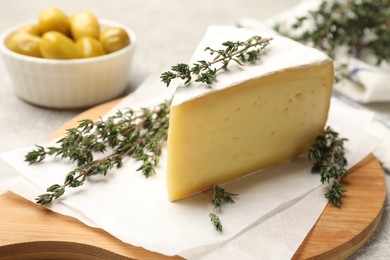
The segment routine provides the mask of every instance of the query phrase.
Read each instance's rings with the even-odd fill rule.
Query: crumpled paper
[[[240,194],[235,204],[226,206],[219,215],[225,229],[222,233],[215,231],[210,222],[208,215],[212,210],[210,191],[173,203],[169,202],[165,183],[166,149],[164,148],[157,174],[147,179],[136,170],[140,164],[129,157],[121,169],[116,170],[105,177],[99,176],[91,177],[83,186],[76,189],[68,189],[65,195],[57,202],[51,204],[49,209],[65,214],[70,214],[86,224],[99,227],[125,242],[167,255],[180,255],[185,257],[211,259],[215,256],[223,255],[234,260],[241,256],[244,250],[247,257],[271,259],[277,257],[290,258],[294,253],[318,218],[326,204],[318,176],[310,173],[310,164],[304,156],[291,161],[224,185],[229,192]],[[24,178],[3,184],[4,188],[12,190],[31,200],[55,183],[62,183],[66,174],[75,167],[69,162],[53,159],[31,166],[24,162],[24,155],[35,147],[26,147],[4,153],[0,157],[16,169]],[[373,113],[349,107],[333,97],[328,123],[343,136],[350,138],[346,145],[348,159],[351,167],[371,152],[375,142],[368,137],[367,131],[372,122]],[[139,87],[137,91],[123,100],[119,107],[128,106],[133,107],[148,106],[160,101],[171,94],[159,95],[166,88],[159,83],[158,75]],[[23,192],[17,185],[24,181]],[[147,93],[153,93],[153,99]]]
[[[375,57],[372,54],[363,52],[358,58],[349,56],[345,52],[337,53],[336,63],[347,64],[347,72],[348,77],[335,84],[334,89],[351,99],[357,102],[362,103],[383,102],[390,101],[390,72],[390,63],[385,61],[377,66]],[[293,30],[289,29],[296,20],[296,18],[307,15],[309,11],[317,10],[323,0],[303,0],[293,8],[285,11],[266,20],[261,21],[251,18],[246,18],[238,21],[237,26],[252,29],[261,29],[268,28],[270,31],[278,23],[282,31],[288,31],[292,36],[300,34],[303,29]],[[288,30],[283,30],[284,27]]]

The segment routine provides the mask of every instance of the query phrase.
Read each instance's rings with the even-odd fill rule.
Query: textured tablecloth
[[[100,17],[114,20],[127,25],[135,31],[138,37],[138,45],[129,82],[128,92],[132,91],[149,74],[163,70],[176,63],[188,61],[207,27],[212,24],[233,25],[240,19],[250,17],[258,19],[265,19],[298,3],[300,0],[277,0],[273,1],[241,0],[208,1],[204,0],[193,1],[187,0],[115,0],[111,1],[93,0],[78,1],[74,0],[52,0],[30,1],[15,0],[11,1],[0,0],[0,32],[11,26],[27,20],[36,19],[40,11],[48,7],[55,6],[70,14],[85,10],[91,11]],[[2,61],[0,61],[0,152],[15,148],[38,143],[42,143],[58,128],[69,119],[83,110],[67,111],[46,109],[33,106],[22,101],[15,96],[13,92],[12,84]],[[353,255],[350,259],[390,259],[390,207],[387,202],[382,220],[372,239],[361,249]],[[366,105],[365,107],[384,116],[390,117],[390,102]],[[15,175],[15,171],[4,163],[0,162],[0,182]],[[389,190],[390,179],[387,174],[387,185]]]

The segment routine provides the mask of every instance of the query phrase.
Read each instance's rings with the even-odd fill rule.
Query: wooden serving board
[[[11,192],[7,192],[0,196],[0,259],[130,259],[179,259],[180,257],[169,257],[127,244],[120,241],[103,230],[89,227],[74,218],[56,213],[35,204]],[[336,208],[332,204],[328,204],[316,223],[294,255],[293,259],[344,259],[361,247],[372,235],[381,219],[386,195],[386,189],[384,173],[379,163],[374,156],[369,155],[351,170],[351,174],[346,177],[343,181],[348,191],[341,208]],[[115,100],[86,111],[71,120],[61,127],[51,138],[59,137],[64,134],[65,130],[76,125],[79,120],[87,118],[96,120],[114,106],[119,100]]]

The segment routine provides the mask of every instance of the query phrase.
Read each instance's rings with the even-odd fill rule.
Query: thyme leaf
[[[212,61],[201,60],[193,64],[192,67],[186,64],[180,63],[171,67],[172,70],[162,73],[160,77],[162,81],[168,87],[173,79],[182,79],[187,86],[192,81],[192,77],[195,76],[195,82],[205,83],[209,85],[213,84],[216,81],[217,73],[222,70],[227,70],[229,63],[232,61],[242,66],[246,63],[253,63],[258,60],[259,60],[265,48],[269,45],[271,40],[270,38],[266,39],[259,36],[254,36],[245,41],[227,41],[222,43],[223,49],[215,49],[208,47],[204,48],[214,57]],[[216,64],[222,64],[217,68],[213,67]]]
[[[222,232],[223,230],[222,224],[219,217],[214,213],[209,213],[209,216],[212,223],[216,230]]]
[[[216,230],[221,232],[223,231],[222,224],[219,217],[217,216],[217,212],[221,212],[222,208],[223,205],[227,204],[231,204],[235,203],[234,197],[235,198],[238,194],[234,194],[226,191],[218,185],[213,187],[212,191],[213,197],[211,202],[214,207],[212,213],[209,213],[209,216],[212,223]]]
[[[348,140],[345,138],[341,138],[338,133],[333,130],[329,127],[327,127],[322,135],[318,136],[309,151],[308,156],[309,160],[314,162],[312,169],[312,173],[319,173],[321,183],[329,183],[333,180],[333,183],[329,190],[324,196],[331,201],[335,206],[340,207],[342,203],[342,198],[345,194],[348,191],[342,187],[341,179],[350,172],[345,168],[347,164],[347,160],[345,156],[344,142]]]
[[[101,120],[94,122],[91,120],[82,120],[77,127],[69,129],[64,137],[56,142],[60,145],[46,148],[40,146],[25,155],[25,160],[31,164],[35,164],[40,162],[48,156],[60,157],[62,159],[67,159],[77,164],[76,168],[67,174],[62,185],[54,184],[47,189],[47,193],[42,194],[36,199],[37,203],[42,205],[47,204],[63,195],[67,187],[75,188],[83,185],[87,178],[91,176],[100,174],[105,176],[112,168],[120,168],[123,163],[123,158],[129,156],[142,163],[138,170],[147,178],[155,173],[155,168],[158,164],[163,142],[167,139],[170,107],[170,100],[151,108],[143,108],[139,111],[128,109],[124,111],[117,111],[117,113],[106,120]],[[95,153],[104,153],[105,157],[99,159],[94,159]],[[108,154],[104,152],[111,150]]]

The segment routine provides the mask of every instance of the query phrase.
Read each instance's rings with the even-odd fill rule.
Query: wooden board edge
[[[123,99],[119,98],[99,105],[95,107],[93,107],[83,112],[72,118],[59,127],[54,133],[52,133],[48,140],[53,140],[62,136],[66,134],[67,129],[75,127],[80,120],[89,119],[95,121],[105,114],[110,110],[122,100]]]
[[[313,259],[317,260],[328,259],[344,259],[352,255],[366,243],[372,236],[376,230],[381,220],[384,209],[387,192],[384,172],[383,168],[373,154],[370,154],[351,169],[352,174],[346,177],[345,179],[351,178],[354,172],[369,171],[373,171],[380,175],[381,181],[379,190],[380,196],[377,200],[378,209],[374,218],[365,227],[361,229],[359,233],[349,240],[335,246],[330,250],[323,251],[319,250],[315,255],[312,251],[314,246],[310,241],[315,240],[315,236],[319,237],[319,232],[317,229],[325,217],[328,217],[329,213],[328,210],[333,209],[340,210],[334,206],[330,202],[319,217],[317,221],[295,253],[292,259]],[[351,210],[347,208],[346,211]]]

